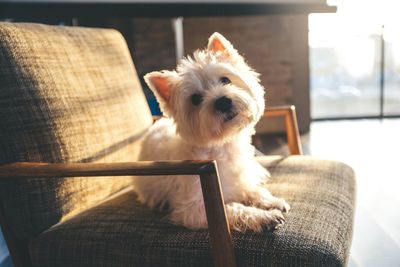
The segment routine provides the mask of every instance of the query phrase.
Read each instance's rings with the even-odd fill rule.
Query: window
[[[377,117],[389,115],[400,115],[400,29],[395,25],[400,25],[400,21],[395,13],[400,3],[380,1],[367,1],[348,0],[332,3],[338,6],[338,12],[334,14],[311,14],[309,20],[310,69],[311,77],[311,114],[313,119],[357,117]]]

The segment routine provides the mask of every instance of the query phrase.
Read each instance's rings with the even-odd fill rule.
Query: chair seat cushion
[[[284,157],[260,157],[260,162],[270,170],[272,177],[267,186],[274,195],[284,198],[291,204],[292,209],[286,216],[286,224],[281,228],[272,232],[265,231],[261,233],[248,232],[242,233],[232,232],[238,266],[341,266],[346,265],[351,242],[354,208],[354,193],[355,185],[354,174],[351,168],[341,163],[316,159],[304,156]],[[138,203],[134,191],[128,191],[109,200],[49,229],[30,242],[30,250],[33,266],[212,266],[209,235],[207,230],[193,231],[168,223],[164,213],[157,213]]]

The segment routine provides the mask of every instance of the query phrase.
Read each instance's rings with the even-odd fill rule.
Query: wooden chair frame
[[[36,177],[41,177],[52,179],[59,177],[76,177],[123,176],[143,176],[166,175],[199,175],[203,194],[210,235],[212,251],[215,266],[224,267],[232,267],[236,266],[235,261],[234,250],[225,210],[216,161],[212,160],[197,160],[195,161],[169,161],[147,162],[113,163],[45,163],[23,162],[4,164],[0,164],[0,180],[21,179]],[[10,229],[5,216],[3,203],[0,201],[0,220],[5,240],[8,246],[13,262],[16,267],[27,266],[31,266],[27,245],[27,242],[21,242],[15,237]],[[285,107],[275,107],[265,111],[264,117],[284,116],[287,135],[290,152],[298,155],[302,153],[294,105]]]
[[[263,115],[264,118],[268,118],[280,116],[284,117],[287,139],[289,150],[291,155],[303,155],[300,136],[297,121],[296,111],[294,105],[289,106],[282,106],[272,107],[266,110]]]

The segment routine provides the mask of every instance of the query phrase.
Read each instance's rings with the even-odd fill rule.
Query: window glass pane
[[[350,7],[339,5],[338,14],[310,14],[309,27],[311,94],[311,106],[312,118],[329,118],[363,116],[379,116],[379,111],[380,44],[380,30],[378,23],[365,23],[353,22],[360,18],[355,18]]]

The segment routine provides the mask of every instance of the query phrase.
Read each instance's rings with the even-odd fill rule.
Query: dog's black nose
[[[214,104],[214,108],[218,111],[225,113],[227,113],[231,111],[232,107],[232,100],[229,98],[224,96],[217,99]]]

